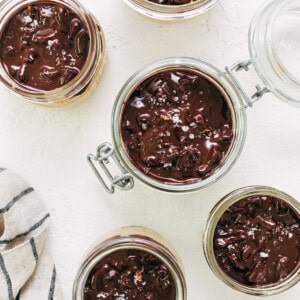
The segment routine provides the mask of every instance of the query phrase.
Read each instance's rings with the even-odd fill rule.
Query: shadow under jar
[[[76,0],[27,0],[23,1],[13,0],[3,0],[0,5],[0,83],[22,99],[39,104],[51,105],[72,102],[89,94],[98,82],[103,66],[105,49],[103,32],[97,20]]]
[[[149,229],[141,227],[126,227],[108,234],[96,242],[90,249],[85,256],[76,277],[73,288],[73,300],[113,299],[138,300],[143,299],[186,300],[186,285],[181,265],[180,259],[177,253],[173,250],[171,245],[155,232]]]
[[[133,177],[138,179],[149,186],[161,191],[174,192],[183,192],[194,191],[204,188],[220,179],[234,164],[242,151],[246,135],[246,109],[250,107],[266,93],[271,92],[285,101],[299,106],[300,100],[300,63],[299,56],[292,55],[299,45],[300,27],[293,24],[300,22],[300,7],[298,1],[290,0],[284,2],[278,0],[266,2],[257,12],[250,27],[249,36],[250,59],[238,62],[223,71],[205,62],[191,58],[178,57],[159,60],[145,67],[133,75],[125,84],[116,99],[112,115],[112,126],[113,146],[106,142],[98,147],[96,155],[88,154],[88,162],[106,191],[113,193],[116,189],[127,190],[133,187]],[[237,71],[248,71],[252,64],[262,83],[256,86],[256,92],[250,97],[237,76]],[[113,160],[122,174],[113,175],[108,163]]]
[[[194,17],[207,11],[213,7],[220,0],[124,0],[127,4],[135,10],[142,14],[152,18],[163,20],[175,20],[186,19]]]
[[[273,188],[261,186],[252,186],[237,190],[224,197],[214,208],[210,214],[204,236],[204,250],[207,261],[213,272],[225,283],[238,291],[253,295],[273,295],[285,291],[299,282],[300,260],[300,205],[294,198]]]

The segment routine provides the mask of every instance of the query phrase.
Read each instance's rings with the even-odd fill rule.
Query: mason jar
[[[273,188],[264,186],[248,186],[250,187],[245,187],[232,192],[220,200],[211,211],[207,222],[203,238],[203,246],[206,259],[213,273],[222,281],[230,287],[240,292],[252,295],[265,296],[273,295],[285,291],[298,283],[300,279],[299,273],[300,267],[300,260],[298,261],[298,265],[294,268],[293,272],[289,274],[284,280],[280,280],[276,283],[256,286],[245,285],[239,282],[224,272],[217,261],[214,250],[214,237],[217,225],[223,215],[228,209],[241,200],[249,197],[258,196],[269,196],[284,201],[292,210],[298,218],[298,223],[300,219],[300,203],[288,194]]]
[[[159,259],[167,268],[173,278],[176,291],[176,300],[186,300],[187,298],[186,284],[181,261],[178,254],[174,249],[172,245],[157,233],[147,228],[141,227],[125,227],[107,234],[98,239],[90,248],[85,255],[80,266],[73,285],[73,300],[83,300],[85,287],[88,278],[94,267],[106,257],[118,251],[127,250],[136,250],[145,252]]]
[[[142,14],[155,19],[166,20],[172,20],[187,19],[196,16],[205,12],[212,8],[216,4],[217,4],[219,0],[201,0],[191,1],[190,3],[177,5],[161,4],[156,3],[148,0],[124,0],[126,4],[127,4],[132,8],[138,12]]]
[[[0,30],[2,38],[7,27],[12,18],[27,7],[28,8],[33,5],[44,4],[56,5],[59,7],[66,7],[78,17],[80,17],[80,20],[89,37],[89,47],[86,60],[78,74],[72,79],[59,87],[47,90],[37,89],[17,82],[4,68],[3,63],[0,58],[0,83],[11,92],[20,98],[27,101],[38,104],[49,105],[63,104],[87,97],[95,88],[98,82],[104,65],[105,49],[105,41],[103,31],[99,23],[94,16],[81,5],[79,1],[75,0],[49,0],[45,1],[37,0],[26,0],[22,1],[14,0],[3,0],[0,4]]]
[[[294,24],[300,21],[299,15],[300,9],[299,1],[291,0],[286,1],[274,0],[265,3],[257,12],[250,27],[249,38],[250,59],[238,62],[222,71],[214,66],[198,59],[182,57],[168,58],[157,61],[145,67],[129,78],[120,91],[115,102],[112,114],[112,134],[113,144],[104,143],[99,146],[95,155],[89,153],[88,161],[92,169],[107,192],[114,193],[115,189],[128,190],[134,187],[134,178],[155,189],[168,192],[183,192],[196,191],[214,183],[227,173],[237,160],[243,148],[246,136],[247,125],[246,110],[262,97],[266,93],[270,92],[290,104],[299,105],[300,101],[300,56],[294,55],[299,49],[300,27]],[[121,120],[125,105],[135,89],[153,75],[175,69],[192,71],[215,86],[223,96],[230,110],[232,121],[233,140],[225,158],[208,178],[187,184],[174,184],[167,182],[162,182],[152,178],[137,168],[134,161],[129,156],[121,136]],[[239,71],[249,71],[252,64],[262,82],[255,86],[253,95],[249,95],[237,75]],[[120,172],[115,175],[116,169],[112,170],[108,163],[113,160]]]

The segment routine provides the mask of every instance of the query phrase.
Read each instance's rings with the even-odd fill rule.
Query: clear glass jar
[[[95,265],[108,255],[116,251],[124,249],[132,249],[145,251],[157,257],[161,262],[165,264],[172,275],[176,286],[176,300],[186,300],[187,298],[186,284],[181,261],[179,256],[170,244],[157,233],[147,228],[139,227],[125,227],[110,233],[102,237],[93,244],[87,252],[83,260],[75,279],[73,287],[73,300],[82,300],[83,298],[84,288],[88,277]]]
[[[285,193],[270,187],[260,186],[251,186],[249,187],[245,187],[232,192],[219,201],[210,213],[207,223],[203,239],[203,246],[206,259],[213,273],[226,284],[235,290],[252,295],[267,296],[276,294],[286,290],[297,284],[300,280],[299,272],[300,266],[300,260],[297,268],[295,268],[294,272],[287,277],[284,281],[269,285],[257,287],[252,287],[243,285],[230,277],[222,270],[217,261],[214,254],[214,249],[213,242],[215,230],[219,220],[227,209],[240,200],[249,197],[259,195],[269,196],[281,199],[291,206],[300,219],[300,203],[292,197]]]
[[[264,84],[272,93],[288,103],[294,104],[299,106],[300,102],[300,20],[299,16],[300,10],[300,3],[296,0],[288,0],[284,1],[280,0],[270,1],[265,2],[257,12],[251,24],[249,32],[249,48],[251,61],[257,73]]]
[[[107,143],[102,144],[98,149],[96,155],[88,154],[88,160],[93,170],[101,183],[109,193],[113,193],[116,189],[127,190],[133,188],[133,178],[136,178],[149,186],[162,191],[173,192],[186,192],[198,190],[204,188],[218,180],[228,172],[238,158],[244,145],[247,124],[246,115],[246,109],[250,107],[266,93],[271,91],[277,96],[292,104],[300,104],[300,81],[293,80],[296,76],[290,77],[292,71],[300,71],[300,55],[293,60],[294,64],[285,64],[286,68],[279,71],[276,67],[281,63],[284,56],[271,56],[269,49],[280,49],[282,42],[287,40],[291,41],[298,31],[298,42],[300,35],[300,26],[294,27],[295,22],[280,21],[291,14],[293,19],[300,21],[300,8],[299,1],[291,0],[284,1],[278,0],[271,0],[264,4],[257,12],[250,27],[249,36],[250,60],[240,61],[229,67],[225,67],[225,72],[205,62],[196,59],[179,57],[160,60],[145,67],[133,75],[124,85],[116,99],[112,115],[112,128],[113,146]],[[124,106],[134,89],[143,81],[155,73],[175,68],[182,68],[195,71],[213,83],[223,94],[230,108],[233,122],[234,139],[231,147],[224,161],[210,177],[192,184],[178,185],[173,185],[159,182],[144,174],[134,166],[127,153],[120,135],[120,120]],[[248,94],[237,76],[238,71],[248,71],[252,63],[264,86],[256,85],[256,90],[252,97]],[[115,176],[110,173],[107,163],[111,156],[122,174]],[[300,49],[297,43],[289,44],[290,53],[294,53]],[[261,73],[262,69],[272,80],[268,81]],[[98,170],[102,169],[105,174],[104,178]],[[273,17],[264,18],[266,14]],[[284,23],[286,27],[277,26]],[[269,30],[267,36],[265,32],[266,28]],[[280,34],[284,30],[284,35]],[[270,64],[266,65],[267,60]]]
[[[193,17],[203,13],[207,11],[213,7],[220,0],[199,0],[187,4],[179,5],[165,5],[159,4],[145,0],[124,0],[127,4],[135,10],[149,17],[162,20],[174,20],[185,19]]]
[[[34,103],[46,105],[52,105],[68,103],[80,99],[82,99],[91,93],[97,84],[103,68],[105,53],[105,42],[103,30],[98,22],[93,15],[89,12],[76,0],[49,0],[45,1],[39,0],[26,0],[22,1],[16,0],[4,0],[0,2],[0,32],[4,31],[10,19],[26,6],[45,2],[66,6],[80,17],[90,37],[90,47],[86,62],[78,75],[68,83],[59,88],[48,91],[37,91],[31,90],[13,80],[4,69],[2,63],[0,63],[0,82],[3,86],[22,99]]]

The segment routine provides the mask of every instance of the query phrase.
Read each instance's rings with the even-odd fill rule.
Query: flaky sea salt
[[[32,22],[32,18],[29,16],[24,16],[24,21],[27,25],[28,24]]]
[[[264,252],[260,252],[260,257],[264,258],[268,258],[269,256],[269,254]]]
[[[174,124],[175,122],[177,124],[180,120],[178,115],[174,115],[172,118]]]

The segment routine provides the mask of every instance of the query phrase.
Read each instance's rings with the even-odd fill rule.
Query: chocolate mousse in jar
[[[213,209],[210,214],[205,232],[203,241],[205,256],[210,267],[217,277],[229,286],[243,293],[265,296],[272,295],[285,291],[299,282],[300,278],[300,203],[290,196],[273,188],[261,186],[252,186],[239,189],[224,197]]]
[[[5,0],[0,2],[0,83],[10,91],[24,100],[40,104],[52,105],[72,102],[88,95],[95,87],[101,74],[104,62],[105,46],[103,30],[98,22],[91,13],[86,10],[77,0],[27,0],[23,1],[13,0]]]
[[[244,102],[236,89],[234,89],[230,81],[221,71],[207,63],[191,58],[178,57],[159,60],[147,66],[132,76],[125,84],[117,97],[112,114],[112,123],[113,145],[106,143],[99,146],[96,155],[89,154],[88,160],[98,178],[108,192],[113,193],[116,188],[123,190],[132,189],[135,178],[149,186],[161,191],[174,192],[185,192],[198,190],[207,186],[219,179],[231,168],[238,156],[244,143],[246,127]],[[120,175],[116,176],[110,174],[111,167],[106,163],[113,160],[119,167]]]
[[[146,66],[129,78],[118,94],[112,113],[112,144],[104,143],[99,146],[95,154],[88,154],[88,163],[107,192],[112,193],[117,189],[126,190],[133,188],[135,179],[157,190],[162,191],[179,193],[195,191],[205,188],[222,178],[234,165],[243,149],[247,131],[247,111],[268,92],[290,104],[300,106],[300,58],[294,55],[299,49],[300,26],[293,25],[300,23],[300,10],[299,1],[291,0],[273,0],[265,2],[255,15],[249,30],[249,45],[250,59],[239,61],[222,70],[213,65],[195,58],[176,57],[159,60]],[[238,74],[247,71],[256,71],[258,84],[246,89]],[[114,163],[118,169],[112,167],[110,162]]]
[[[115,299],[134,300],[144,299],[163,300],[187,300],[186,285],[181,262],[179,256],[170,244],[157,233],[149,229],[141,227],[126,227],[108,234],[101,238],[92,245],[85,256],[77,274],[73,288],[73,300]]]
[[[138,12],[142,14],[155,19],[164,20],[174,20],[187,19],[204,13],[213,7],[220,0],[124,0],[128,5]]]

